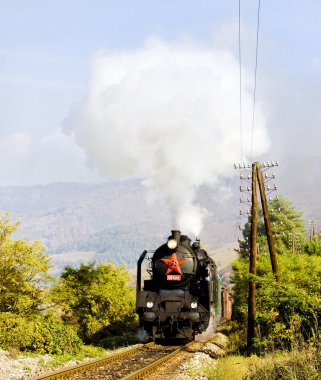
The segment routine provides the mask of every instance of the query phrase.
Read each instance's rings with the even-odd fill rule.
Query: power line
[[[253,143],[254,129],[255,113],[256,97],[257,77],[257,72],[258,56],[259,36],[260,16],[260,0],[258,2],[257,22],[257,26],[256,43],[256,55],[255,66],[254,83],[253,102],[252,124],[252,130],[251,149],[251,162],[253,158]]]
[[[239,62],[239,92],[240,120],[239,119],[240,125],[240,130],[241,150],[241,163],[243,160],[243,141],[242,120],[242,79],[241,50],[241,0],[239,0],[239,17],[238,32]]]

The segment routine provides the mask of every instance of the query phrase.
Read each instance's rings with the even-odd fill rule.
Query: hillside
[[[130,267],[134,266],[140,253],[146,248],[151,250],[164,241],[170,232],[171,226],[167,207],[159,203],[146,208],[145,199],[145,190],[138,180],[124,182],[97,184],[97,185],[61,183],[44,186],[0,188],[0,209],[11,213],[13,220],[22,222],[17,236],[22,236],[42,241],[53,258],[54,265],[60,268],[67,264],[75,264],[81,261],[92,260],[99,262],[112,261],[117,264],[125,263]],[[224,202],[218,197],[213,197],[213,189],[203,188],[199,194],[199,202],[209,210],[206,220],[206,226],[200,238],[206,242],[211,248],[235,240],[236,219],[233,215],[235,209],[238,205],[236,197],[230,196]]]
[[[125,263],[129,268],[134,267],[138,257],[144,249],[153,249],[163,242],[170,232],[171,228],[170,217],[166,205],[159,203],[146,207],[146,192],[139,180],[93,184],[59,183],[43,186],[21,187],[0,187],[0,210],[11,213],[12,220],[22,222],[17,236],[42,241],[53,259],[54,271],[58,272],[66,265],[92,260],[99,262],[114,262],[118,264]],[[236,172],[233,180],[227,181],[219,188],[203,187],[199,190],[196,202],[208,210],[203,231],[199,237],[206,245],[211,255],[224,267],[236,256],[233,247],[237,247],[238,225],[246,220],[239,216],[239,182]],[[315,190],[319,179],[310,175],[300,182],[304,175],[305,165],[300,168],[302,176],[298,175],[298,165],[289,165],[290,160],[275,170],[277,174],[276,183],[280,186],[278,193],[287,196],[299,211],[303,211],[307,221],[313,218],[319,221],[321,212],[318,192]],[[320,163],[320,157],[310,161],[310,167],[315,171]],[[293,179],[295,169],[297,181],[295,185]],[[228,243],[231,243],[220,251],[216,250]]]

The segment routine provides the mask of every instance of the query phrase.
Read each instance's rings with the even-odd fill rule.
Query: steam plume
[[[232,167],[233,162],[240,160],[239,89],[239,70],[238,65],[232,54],[226,51],[186,44],[169,43],[156,39],[150,39],[141,49],[127,52],[102,52],[93,60],[91,81],[88,96],[80,110],[71,117],[68,126],[69,133],[73,133],[77,142],[86,150],[90,163],[98,167],[103,175],[120,179],[136,177],[144,178],[143,184],[149,189],[149,197],[153,200],[164,199],[172,213],[173,228],[178,228],[185,232],[199,234],[206,211],[197,205],[193,204],[195,192],[200,185],[214,183]],[[254,156],[260,154],[267,150],[269,146],[260,105],[257,103]],[[250,151],[250,120],[243,119],[243,138],[246,143],[243,149],[245,156]],[[251,116],[252,93],[243,92],[244,115]]]

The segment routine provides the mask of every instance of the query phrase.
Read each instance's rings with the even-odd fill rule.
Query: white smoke
[[[93,182],[101,181],[101,177],[93,170],[89,170],[85,164],[86,158],[82,149],[75,143],[73,139],[59,131],[41,138],[37,138],[25,132],[17,132],[0,139],[0,157],[1,167],[0,186],[20,186],[49,183],[62,181]]]
[[[200,334],[196,335],[196,340],[205,342],[212,338],[215,332],[219,322],[218,317],[215,317],[215,312],[212,310],[211,309],[209,322],[208,326],[205,331],[204,331]]]
[[[149,337],[148,333],[142,328],[139,328],[136,334],[136,338],[139,342],[144,343],[148,341]]]
[[[92,62],[92,75],[88,96],[80,110],[69,118],[67,130],[75,136],[76,140],[86,151],[90,162],[98,167],[102,174],[109,177],[120,178],[140,177],[146,179],[142,182],[149,190],[149,198],[155,201],[162,199],[167,203],[172,215],[172,227],[198,235],[202,227],[202,219],[207,211],[193,203],[196,189],[203,184],[213,183],[231,169],[233,162],[240,160],[239,87],[239,67],[231,52],[190,44],[169,43],[158,39],[149,39],[143,48],[134,51],[110,52],[101,52]],[[243,115],[249,117],[243,119],[244,156],[249,155],[251,142],[252,88],[243,92]],[[269,145],[260,104],[256,105],[255,143],[253,154],[258,155],[266,151]]]

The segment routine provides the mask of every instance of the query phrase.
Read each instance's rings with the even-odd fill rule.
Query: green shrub
[[[34,329],[33,324],[24,317],[19,316],[9,312],[0,313],[0,346],[2,349],[13,350],[24,350],[32,344],[33,334]]]
[[[116,267],[113,263],[101,264],[90,263],[89,265],[81,264],[79,268],[65,267],[57,286],[52,287],[52,296],[55,303],[60,305],[63,319],[68,323],[77,326],[78,334],[85,344],[95,343],[100,339],[111,336],[134,332],[137,328],[137,316],[135,312],[135,296],[134,289],[129,286],[128,282],[132,280],[124,266]]]
[[[80,347],[81,341],[72,327],[64,325],[55,317],[51,315],[38,316],[32,319],[28,319],[24,317],[18,316],[12,313],[0,313],[0,346],[4,349],[17,349],[21,351],[28,351],[40,353],[59,354],[69,353],[74,354],[78,352]]]
[[[70,353],[74,354],[78,352],[80,347],[81,341],[77,334],[71,326],[67,326],[58,321],[54,316],[50,315],[44,315],[46,316],[37,319],[35,323],[35,329],[32,344],[29,348],[32,351],[54,354],[59,354]]]
[[[256,283],[256,336],[255,347],[258,354],[276,349],[291,349],[300,341],[310,341],[313,336],[320,331],[319,321],[321,317],[321,257],[301,254],[284,253],[278,256],[278,261],[280,273],[280,284],[276,284],[273,277],[269,256],[265,255],[258,256]],[[235,303],[234,312],[240,328],[246,330],[248,287],[249,276],[248,271],[248,262],[242,259],[234,263]]]
[[[107,337],[102,339],[98,342],[96,343],[101,347],[102,347],[106,349],[114,349],[116,348],[128,346],[137,343],[137,339],[133,337],[118,336],[114,336],[112,337]]]

